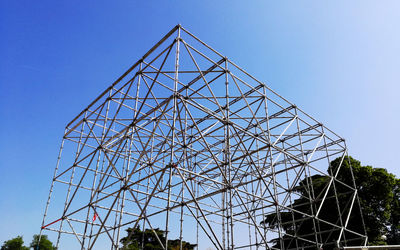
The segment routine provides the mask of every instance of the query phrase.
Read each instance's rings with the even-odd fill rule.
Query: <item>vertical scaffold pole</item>
[[[178,109],[177,104],[178,96],[178,92],[179,58],[180,35],[181,29],[179,24],[177,31],[176,43],[175,64],[174,82],[173,105],[174,105],[173,110],[172,133],[172,140],[171,144],[169,170],[168,193],[168,199],[167,204],[165,232],[166,237],[165,242],[165,248],[168,249],[169,222],[170,210],[171,194],[172,178],[174,162],[174,158],[175,134],[175,127]]]

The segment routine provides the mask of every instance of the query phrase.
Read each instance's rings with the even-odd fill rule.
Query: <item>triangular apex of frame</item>
[[[157,73],[158,69],[153,66],[153,64],[160,67],[166,54],[170,54],[168,60],[173,59],[172,63],[165,62],[163,66],[171,66],[175,67],[175,51],[172,51],[178,39],[180,42],[180,53],[185,54],[197,62],[197,64],[191,64],[192,68],[196,69],[193,74],[199,73],[197,71],[203,72],[201,75],[196,75],[198,79],[193,79],[192,83],[199,80],[203,77],[207,77],[207,73],[219,71],[220,72],[225,70],[224,63],[228,61],[233,65],[235,65],[221,54],[199,39],[180,25],[176,25],[159,41],[149,50],[135,63],[108,88],[104,91],[67,125],[67,128],[73,128],[77,126],[77,122],[80,123],[84,116],[85,112],[89,111],[95,108],[95,104],[100,104],[106,100],[108,96],[107,94],[114,88],[123,83],[124,80],[129,79],[138,74],[147,70],[147,74],[152,71]],[[181,62],[178,69],[172,68],[164,68],[164,75],[173,77],[176,69],[181,75],[182,73],[189,74],[189,72],[184,70],[186,65]],[[210,62],[210,67],[199,69],[200,60],[204,60]],[[192,46],[192,43],[196,43],[196,47]],[[144,65],[142,69],[140,69],[140,65]]]
[[[80,124],[90,119],[93,124],[106,117],[106,112],[118,112],[125,109],[125,114],[136,113],[130,120],[125,116],[118,123],[113,123],[114,131],[125,131],[134,121],[172,103],[167,104],[176,91],[183,97],[189,90],[194,95],[196,102],[191,104],[203,112],[205,106],[209,109],[206,113],[215,114],[217,109],[222,110],[228,105],[227,101],[221,98],[229,94],[229,104],[232,109],[238,109],[237,115],[242,116],[248,114],[255,117],[259,115],[254,110],[263,111],[263,102],[268,103],[268,113],[263,115],[274,118],[293,117],[302,117],[301,123],[315,131],[320,132],[320,127],[318,122],[272,90],[266,85],[249,74],[226,57],[219,53],[180,25],[176,25],[139,60],[131,67],[85,109],[67,125],[66,137],[72,132],[77,132]],[[325,127],[325,135],[331,134],[327,143],[334,142],[341,138]],[[107,121],[118,120],[118,116],[109,116]],[[111,99],[115,107],[106,107]],[[264,100],[256,99],[263,96],[268,98]],[[229,89],[223,86],[229,81]],[[274,120],[269,120],[273,126]],[[110,125],[105,122],[104,126]],[[240,108],[246,106],[245,110]],[[279,120],[275,119],[277,125]],[[124,114],[124,110],[119,113]]]
[[[138,66],[147,59],[159,49],[160,49],[161,45],[166,43],[171,39],[175,42],[177,38],[182,36],[182,31],[208,48],[221,58],[217,63],[220,64],[226,59],[225,57],[213,49],[184,28],[179,24],[174,27],[161,39],[142,56],[142,58],[137,61],[123,74],[115,81],[105,90],[80,113],[70,122],[68,123],[66,127],[69,128],[76,122],[83,118],[83,114],[92,108],[96,103],[100,103],[102,99],[107,98],[107,93],[117,85],[125,78],[132,73],[137,73]]]

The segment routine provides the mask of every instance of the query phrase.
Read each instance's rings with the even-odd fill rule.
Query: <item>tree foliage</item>
[[[351,178],[351,174],[349,170],[351,165],[353,169],[355,183],[357,188],[368,238],[369,244],[374,245],[379,245],[387,243],[382,240],[382,235],[390,235],[392,226],[397,227],[399,226],[399,220],[395,221],[393,217],[393,204],[396,203],[396,198],[394,193],[396,182],[398,182],[393,174],[388,173],[386,169],[380,168],[374,168],[370,166],[362,166],[360,162],[350,157],[343,163],[345,171],[339,171],[338,178],[339,179],[348,184],[352,183]],[[336,159],[332,164],[332,166],[337,166],[340,159]],[[399,197],[397,195],[397,205],[399,201]],[[394,224],[392,225],[391,220]]]
[[[141,249],[146,250],[152,250],[163,249],[159,241],[161,241],[164,245],[166,240],[165,231],[158,229],[154,229],[154,233],[151,229],[140,230],[138,227],[134,229],[130,228],[126,230],[128,235],[120,240],[122,244],[122,250],[137,250]],[[174,240],[168,240],[168,250],[176,250],[180,249],[180,239]],[[182,250],[193,250],[196,245],[182,240]]]
[[[382,168],[373,168],[369,166],[362,166],[360,162],[350,157],[343,158],[338,158],[331,162],[327,172],[332,176],[337,174],[337,181],[328,176],[320,175],[314,175],[303,179],[292,191],[299,196],[289,206],[299,212],[287,211],[281,211],[279,215],[281,219],[281,227],[286,233],[281,239],[273,239],[274,247],[281,248],[281,243],[286,248],[311,247],[307,240],[313,241],[318,236],[320,241],[325,242],[324,250],[335,248],[340,229],[332,232],[332,227],[329,223],[340,225],[340,220],[345,221],[346,217],[340,215],[347,215],[350,210],[354,193],[351,189],[354,184],[352,176],[354,176],[363,216],[368,240],[370,245],[388,244],[399,244],[400,238],[400,180]],[[355,232],[364,233],[364,226],[360,214],[360,210],[356,202],[350,215],[347,228]],[[273,228],[278,226],[276,212],[266,216],[262,224]],[[361,239],[354,234],[345,233],[346,240],[348,245],[362,245]],[[327,223],[319,222],[303,214],[315,213],[320,209],[319,218]],[[296,236],[301,236],[304,240],[300,244],[294,240]],[[310,192],[315,193],[315,200],[310,200]],[[321,233],[317,235],[313,234],[315,228]],[[322,197],[326,192],[326,197],[323,204]],[[381,236],[387,235],[387,243]]]
[[[33,247],[33,250],[56,250],[56,248],[48,238],[47,235],[42,235],[40,239],[40,243],[38,245],[39,239],[39,235],[34,235],[31,243],[29,247],[24,246],[24,242],[22,236],[19,236],[10,240],[4,242],[4,243],[1,248],[1,250],[28,250]]]
[[[35,250],[55,250],[57,249],[53,244],[48,238],[47,235],[42,235],[40,238],[40,243],[39,240],[39,235],[34,235],[33,238],[32,243],[31,241],[30,247],[34,249]]]
[[[24,247],[24,242],[22,236],[18,236],[10,240],[4,242],[4,243],[1,248],[1,250],[29,250],[29,248],[25,246]]]
[[[389,231],[387,239],[387,243],[391,245],[400,245],[400,179],[396,179],[395,184],[393,190],[393,199],[391,205],[391,213],[389,223]]]

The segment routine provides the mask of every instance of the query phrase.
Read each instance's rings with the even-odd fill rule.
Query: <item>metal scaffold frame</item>
[[[350,217],[361,212],[354,182],[350,185],[337,178],[341,167],[325,172],[331,161],[340,157],[341,163],[346,159],[347,149],[343,139],[216,51],[178,24],[117,80],[66,126],[44,214],[41,231],[55,232],[57,247],[63,248],[63,242],[68,242],[68,248],[99,249],[105,246],[109,249],[119,249],[123,231],[129,228],[149,229],[153,231],[161,247],[167,250],[170,239],[184,240],[197,244],[197,249],[276,249],[276,241],[282,249],[320,248],[334,241],[325,239],[327,235],[337,243],[344,244],[356,239],[366,242],[365,232],[357,232],[348,227]],[[328,177],[326,187],[321,190],[314,190],[311,176],[317,175]],[[337,205],[335,220],[330,221],[321,216],[328,203]],[[312,235],[302,235],[298,229],[304,223],[310,223],[314,226]],[[307,213],[294,204],[300,198],[307,200]],[[165,240],[160,240],[155,231],[158,227],[165,232]],[[275,215],[274,223],[264,223],[264,218]],[[300,192],[295,188],[302,184],[306,192]],[[289,220],[282,218],[284,214],[292,214]],[[348,199],[343,206],[339,199]],[[288,225],[295,230],[288,230]]]

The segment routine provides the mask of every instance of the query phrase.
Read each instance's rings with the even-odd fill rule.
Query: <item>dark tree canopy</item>
[[[42,235],[40,238],[40,243],[39,240],[39,235],[34,235],[33,238],[32,243],[31,241],[30,247],[34,249],[35,250],[55,250],[57,249],[53,244],[48,238],[47,235]]]
[[[354,178],[356,184],[364,218],[369,244],[374,245],[378,245],[387,243],[382,238],[383,235],[389,236],[392,232],[392,225],[394,228],[399,227],[399,220],[393,220],[396,212],[393,205],[397,204],[398,209],[399,196],[395,197],[395,187],[399,180],[392,174],[388,173],[386,169],[380,168],[374,168],[370,166],[362,166],[360,162],[348,156],[348,160],[344,162],[345,171],[340,171],[338,177],[341,180],[346,183],[351,183],[351,177],[349,169],[349,163],[353,168]],[[334,167],[338,165],[339,159],[337,159],[330,164]]]
[[[40,235],[34,235],[31,243],[29,247],[24,246],[24,242],[22,238],[22,236],[19,236],[10,240],[4,242],[4,243],[1,248],[1,250],[28,250],[31,248],[34,250],[56,250],[56,248],[52,243],[49,239],[48,241],[47,235],[42,235],[40,240],[40,244],[38,244],[39,236]]]
[[[393,190],[393,199],[391,205],[391,212],[389,222],[389,231],[387,241],[388,244],[393,245],[400,245],[400,179],[396,179],[395,184]]]
[[[328,171],[331,175],[337,174],[337,181],[333,181],[329,186],[330,176],[314,175],[301,180],[293,190],[299,197],[290,204],[298,213],[283,210],[280,214],[282,227],[286,233],[282,238],[282,242],[278,239],[273,239],[274,247],[281,248],[281,242],[286,248],[307,247],[312,247],[303,241],[301,246],[295,246],[294,235],[302,236],[303,239],[310,239],[315,236],[313,227],[318,227],[320,241],[325,242],[324,250],[334,248],[340,232],[329,232],[329,224],[317,223],[311,218],[305,216],[300,212],[309,213],[311,209],[317,210],[322,201],[321,196],[317,195],[310,205],[309,198],[310,187],[309,183],[312,183],[314,194],[322,194],[329,188],[325,201],[322,205],[319,217],[325,221],[339,224],[340,212],[346,215],[350,208],[353,192],[349,192],[349,187],[354,185],[352,175],[356,184],[368,239],[369,245],[390,244],[400,244],[400,180],[382,168],[373,168],[369,166],[361,166],[360,162],[350,157],[338,158],[331,162]],[[363,221],[360,216],[359,208],[356,203],[349,218],[347,229],[364,234]],[[354,234],[346,233],[345,235],[348,245],[362,245],[361,239]],[[272,227],[277,226],[277,214],[268,214],[262,224]],[[387,241],[383,240],[382,235],[387,235]],[[338,196],[334,195],[334,187]],[[339,170],[341,160],[343,162]]]
[[[154,229],[155,233],[150,229],[140,230],[138,227],[134,229],[128,227],[127,231],[128,235],[120,240],[122,244],[122,250],[137,250],[141,249],[146,250],[152,250],[163,249],[159,241],[161,241],[164,245],[166,240],[165,235],[165,231],[158,229]],[[168,240],[168,250],[176,250],[180,249],[180,239],[174,240]],[[182,250],[193,250],[196,245],[182,240]]]
[[[12,239],[4,242],[4,243],[1,248],[1,250],[29,250],[29,248],[25,246],[24,247],[24,242],[22,236],[18,236],[18,237]]]

